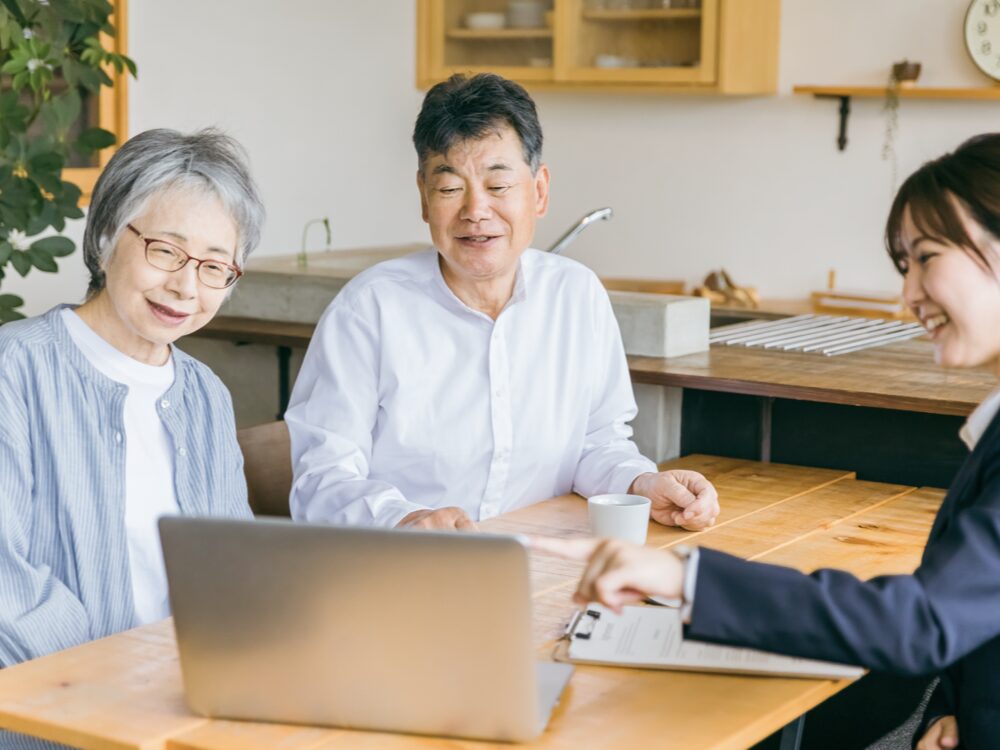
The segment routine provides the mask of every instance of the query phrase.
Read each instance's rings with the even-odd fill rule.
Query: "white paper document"
[[[684,639],[680,611],[674,608],[651,606],[626,606],[620,616],[598,604],[592,604],[570,625],[568,658],[575,662],[650,668],[836,679],[860,677],[865,671],[858,667],[773,654],[757,650],[708,644]]]

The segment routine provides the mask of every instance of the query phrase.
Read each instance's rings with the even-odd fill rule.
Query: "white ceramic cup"
[[[649,523],[651,503],[648,498],[630,494],[605,494],[591,497],[588,501],[588,507],[591,533],[595,536],[616,538],[640,545],[645,543]]]

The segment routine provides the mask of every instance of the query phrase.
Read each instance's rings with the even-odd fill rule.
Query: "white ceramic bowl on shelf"
[[[507,12],[507,25],[513,28],[540,28],[545,26],[545,8],[540,0],[510,0]]]
[[[504,13],[498,12],[476,12],[465,15],[465,24],[466,28],[483,30],[488,29],[503,29],[506,25],[506,17]]]

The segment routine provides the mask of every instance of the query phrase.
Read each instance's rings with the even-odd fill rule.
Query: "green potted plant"
[[[72,155],[87,157],[116,143],[112,132],[80,122],[84,97],[96,99],[102,87],[113,85],[107,69],[136,74],[135,64],[129,57],[105,48],[101,35],[115,36],[111,19],[115,8],[106,0],[0,0],[0,286],[11,268],[23,277],[33,269],[50,273],[58,270],[56,259],[74,252],[75,242],[51,231],[63,232],[67,219],[81,218],[81,187],[63,178],[63,170]],[[0,293],[0,324],[23,317],[18,310],[24,301],[15,295]]]
[[[882,160],[890,162],[892,192],[895,192],[898,180],[898,160],[895,144],[898,128],[899,89],[914,86],[921,72],[921,64],[904,59],[891,67],[887,83],[883,111],[885,119],[885,130],[882,151]]]

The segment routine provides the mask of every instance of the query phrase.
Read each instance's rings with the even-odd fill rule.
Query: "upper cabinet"
[[[454,73],[494,72],[537,89],[618,89],[729,94],[766,94],[775,92],[777,83],[780,0],[555,0],[555,4],[545,0],[418,0],[418,86],[426,88]]]

